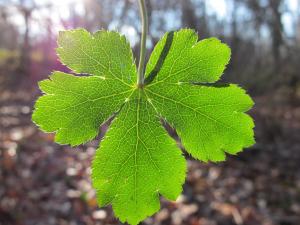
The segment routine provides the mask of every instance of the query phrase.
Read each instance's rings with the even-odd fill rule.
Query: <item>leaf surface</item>
[[[177,32],[170,32],[165,34],[163,38],[159,41],[151,55],[146,70],[147,77],[146,80],[151,80],[155,79],[155,83],[182,82],[190,82],[192,81],[206,83],[213,83],[219,79],[230,59],[231,52],[229,47],[222,43],[218,39],[214,38],[205,39],[197,43],[198,35],[192,29],[184,29]]]
[[[174,84],[154,85],[147,89],[147,94],[154,106],[160,113],[177,131],[186,150],[196,158],[203,161],[221,161],[225,160],[225,152],[231,154],[235,154],[241,151],[243,147],[248,147],[254,144],[253,133],[253,121],[248,115],[243,113],[252,107],[253,103],[250,97],[240,88],[235,85],[231,85],[227,87],[211,87],[187,84],[178,84]]]
[[[160,124],[160,120],[152,105],[146,99],[142,91],[137,91],[128,103],[124,107],[115,119],[106,135],[105,139],[101,143],[101,147],[97,151],[92,167],[92,175],[94,186],[97,191],[98,201],[101,205],[112,204],[115,214],[124,222],[126,221],[131,224],[135,224],[159,210],[159,193],[171,200],[175,200],[182,190],[182,185],[185,178],[186,164],[184,159],[174,140],[169,136]]]
[[[97,76],[81,77],[76,76],[60,72],[54,72],[48,80],[40,81],[39,86],[45,95],[39,98],[35,105],[35,110],[32,116],[33,121],[40,126],[40,128],[46,132],[56,132],[55,141],[61,144],[69,144],[73,146],[81,144],[92,139],[98,134],[100,125],[108,119],[113,113],[118,111],[132,91],[133,90],[119,82],[113,82]]]
[[[101,31],[91,34],[82,29],[60,32],[57,51],[62,63],[81,76],[54,71],[50,78],[38,83],[43,94],[37,101],[31,118],[43,131],[55,133],[55,141],[61,144],[79,145],[96,137],[100,127],[108,118],[115,116],[96,154],[92,164],[92,181],[97,193],[98,202],[100,206],[112,204],[115,213],[121,221],[136,224],[159,210],[159,195],[174,201],[181,192],[186,172],[186,164],[181,152],[160,122],[163,119],[176,129],[186,151],[198,160],[215,162],[225,160],[227,154],[236,154],[244,148],[254,144],[253,120],[245,113],[253,106],[253,102],[243,89],[235,85],[218,85],[214,82],[219,80],[230,58],[230,48],[215,38],[206,39],[198,42],[198,35],[192,30],[187,29],[167,33],[158,43],[150,57],[146,70],[146,85],[141,88],[136,85],[137,71],[128,41],[116,32]]]
[[[116,32],[102,30],[92,34],[83,29],[77,29],[69,31],[61,31],[58,38],[58,44],[57,53],[62,63],[63,63],[76,73],[88,74],[98,76],[102,76],[108,79],[112,79],[116,82],[120,82],[126,85],[130,85],[136,83],[136,70],[131,49],[129,43],[125,38],[125,37]]]
[[[226,85],[222,86],[214,85],[206,85],[205,83],[215,82],[220,78],[230,58],[230,50],[228,46],[222,43],[216,38],[207,39],[197,42],[198,38],[197,34],[192,30],[188,29],[184,29],[178,32],[171,32],[166,34],[159,42],[156,46],[150,58],[146,71],[149,76],[145,79],[152,82],[146,88],[146,92],[157,111],[176,129],[187,151],[196,158],[203,161],[221,161],[225,160],[225,152],[231,154],[235,154],[241,151],[243,147],[248,147],[254,144],[253,131],[254,124],[252,120],[245,112],[253,106],[253,102],[244,90],[234,85]]]

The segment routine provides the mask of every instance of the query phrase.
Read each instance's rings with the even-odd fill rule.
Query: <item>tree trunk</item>
[[[280,71],[281,65],[281,54],[280,49],[283,43],[283,37],[282,35],[283,31],[282,16],[282,12],[280,11],[281,3],[282,5],[282,0],[270,0],[269,2],[269,6],[271,10],[272,14],[272,16],[270,19],[269,23],[271,32],[272,40],[272,50],[274,62],[274,66],[275,72],[276,72]]]
[[[193,3],[190,1],[192,0],[181,0],[181,6],[182,14],[181,19],[183,28],[184,27],[191,28],[197,30],[197,18],[195,14],[195,9],[194,11]]]

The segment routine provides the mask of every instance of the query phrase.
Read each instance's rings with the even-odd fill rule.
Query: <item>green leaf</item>
[[[133,90],[122,83],[112,80],[105,80],[99,76],[79,77],[60,72],[54,72],[48,80],[39,82],[40,89],[46,94],[39,98],[35,105],[35,110],[32,116],[33,121],[40,126],[41,129],[46,132],[56,132],[55,141],[61,144],[71,144],[72,146],[81,144],[94,138],[98,133],[100,125],[108,119],[113,113],[118,111],[129,95]]]
[[[192,29],[184,29],[178,32],[169,32],[158,42],[150,58],[145,72],[150,76],[156,76],[156,82],[175,82],[182,81],[180,82],[193,81],[207,83],[213,83],[219,79],[230,59],[231,50],[227,45],[221,43],[219,39],[213,38],[207,39],[197,42],[198,36]],[[154,78],[150,78],[152,81]],[[147,80],[149,80],[148,76]]]
[[[77,29],[75,30],[59,32],[57,53],[62,63],[63,63],[76,73],[88,74],[98,76],[102,76],[108,79],[113,79],[117,82],[120,82],[128,85],[136,82],[136,68],[133,59],[133,57],[129,42],[126,41],[125,37],[116,32],[106,31],[102,30],[92,34],[83,29]]]
[[[235,154],[242,150],[243,147],[248,147],[254,144],[253,133],[253,121],[249,116],[243,113],[251,108],[253,103],[249,96],[240,88],[235,85],[231,85],[227,87],[214,87],[198,86],[190,84],[176,84],[163,84],[153,85],[147,88],[147,94],[156,109],[177,131],[187,151],[194,157],[203,161],[221,161],[225,160],[225,156],[224,152],[231,154]]]
[[[146,85],[141,88],[136,85],[137,73],[130,47],[124,37],[115,32],[101,31],[91,34],[82,29],[60,32],[57,51],[62,62],[75,72],[91,76],[77,76],[60,72],[54,72],[49,79],[40,82],[40,87],[44,94],[36,102],[32,119],[44,132],[54,132],[56,143],[78,145],[96,137],[102,123],[114,115],[115,117],[97,152],[92,164],[92,180],[97,193],[98,202],[100,206],[112,204],[114,211],[121,221],[136,224],[159,210],[159,195],[174,201],[181,191],[186,171],[185,161],[174,140],[169,136],[160,123],[162,118],[176,129],[187,152],[199,160],[215,162],[225,160],[226,154],[235,154],[254,143],[253,130],[254,122],[246,113],[253,105],[251,98],[238,85],[218,85],[214,83],[219,80],[230,58],[230,49],[214,37],[198,42],[198,36],[194,31],[186,29],[176,32],[167,33],[159,42],[153,51],[146,69]]]
[[[112,204],[115,214],[124,222],[126,221],[131,224],[135,224],[159,210],[160,206],[159,201],[159,193],[171,200],[175,200],[182,190],[181,186],[184,182],[186,169],[186,164],[184,159],[174,140],[170,137],[160,124],[160,119],[153,107],[146,99],[142,91],[137,91],[131,98],[114,121],[105,138],[101,143],[100,149],[98,149],[92,165],[92,172],[93,184],[97,191],[99,205]]]
[[[55,141],[61,144],[79,145],[93,139],[98,133],[100,125],[108,119],[114,113],[119,110],[122,105],[133,90],[136,80],[136,69],[133,60],[132,52],[129,45],[124,36],[116,32],[99,31],[92,35],[85,30],[81,29],[75,29],[77,30],[65,31],[59,33],[57,52],[62,62],[75,72],[96,75],[87,77],[78,77],[60,72],[54,72],[50,79],[40,82],[40,89],[46,94],[37,101],[35,106],[35,110],[32,117],[34,122],[45,132],[56,132]]]

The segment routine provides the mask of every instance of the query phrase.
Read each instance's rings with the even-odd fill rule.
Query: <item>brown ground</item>
[[[146,220],[143,224],[186,225],[229,225],[233,224],[242,225],[300,225],[300,219],[300,107],[291,103],[288,97],[283,97],[279,94],[280,98],[273,95],[256,98],[256,106],[251,112],[256,122],[256,130],[257,144],[253,147],[236,156],[230,156],[226,162],[218,164],[204,164],[198,161],[188,160],[189,172],[182,196],[175,202],[162,201],[162,209],[154,216]],[[5,90],[0,93],[0,217],[0,225],[67,225],[120,224],[114,217],[110,208],[99,209],[96,204],[95,195],[90,183],[90,163],[95,151],[96,142],[74,149],[53,143],[53,136],[44,134],[35,127],[30,120],[33,98],[31,92]]]

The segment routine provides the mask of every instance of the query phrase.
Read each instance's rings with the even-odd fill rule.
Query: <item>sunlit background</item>
[[[150,50],[162,35],[169,30],[175,30],[185,27],[196,28],[200,37],[217,36],[230,44],[233,50],[233,63],[231,67],[235,68],[233,76],[244,84],[249,83],[249,77],[264,75],[263,79],[267,79],[275,72],[270,68],[274,65],[266,65],[266,56],[273,54],[275,66],[279,66],[283,58],[288,58],[289,51],[294,51],[293,46],[299,38],[299,18],[300,4],[298,0],[197,0],[191,0],[185,1],[181,0],[149,1],[150,15],[150,35],[147,45]],[[1,10],[1,37],[0,48],[3,55],[7,49],[14,50],[19,47],[23,50],[18,52],[27,61],[29,55],[37,60],[43,61],[43,71],[34,74],[34,79],[40,79],[53,69],[53,60],[56,56],[54,50],[56,38],[59,31],[79,27],[83,27],[92,32],[101,29],[117,30],[127,36],[134,50],[135,55],[138,54],[140,31],[138,6],[134,0],[65,0],[59,1],[41,0],[37,1],[27,0],[0,0]],[[253,51],[254,56],[249,59],[253,62],[244,65],[239,62],[244,53]],[[25,75],[32,66],[40,67],[33,62],[22,63],[28,68],[23,68]],[[45,64],[49,64],[49,68],[45,69]],[[258,69],[263,71],[257,73]],[[273,6],[269,5],[274,1]]]
[[[237,156],[230,156],[226,162],[218,164],[205,164],[188,158],[189,171],[183,193],[176,202],[162,201],[162,210],[142,224],[172,225],[300,225],[300,219],[300,62],[300,0],[147,0],[150,24],[147,46],[149,54],[161,36],[167,31],[188,27],[197,30],[200,39],[215,36],[228,44],[232,50],[231,62],[226,70],[221,82],[237,83],[247,90],[256,103],[254,109],[249,112],[256,122],[255,132],[257,144]],[[90,164],[98,144],[99,140],[72,149],[68,146],[60,146],[53,141],[53,135],[41,133],[31,121],[31,113],[34,102],[40,94],[37,82],[48,77],[52,70],[70,71],[58,61],[55,51],[57,35],[60,30],[82,27],[92,32],[101,29],[118,30],[129,39],[136,59],[138,60],[141,28],[137,0],[0,0],[0,225],[105,225],[120,224],[109,207],[101,209],[97,207],[95,195],[90,179]],[[108,124],[101,128],[101,137],[105,134]]]
[[[97,19],[101,20],[101,11],[105,11],[101,6],[101,0],[63,0],[59,1],[41,0],[35,2],[31,1],[11,1],[7,2],[2,0],[1,5],[8,11],[9,15],[6,19],[11,23],[15,25],[19,30],[24,32],[25,26],[24,16],[20,7],[21,5],[31,11],[29,25],[31,28],[33,37],[40,38],[48,34],[50,25],[51,32],[55,34],[60,30],[64,30],[78,24],[70,18],[77,16],[88,20]],[[115,5],[112,4],[113,8],[106,12],[105,16],[109,15],[109,20],[107,19],[109,29],[116,29],[126,34],[131,41],[135,44],[137,40],[138,24],[137,18],[132,17],[132,19],[121,23],[120,19],[127,4],[125,0]],[[205,9],[208,16],[212,16],[221,21],[225,20],[230,21],[232,15],[232,11],[236,9],[230,0],[211,0],[206,2]],[[282,21],[284,24],[284,31],[290,36],[295,35],[295,26],[297,23],[297,17],[300,8],[298,0],[287,0],[284,6],[284,10],[282,14]],[[176,20],[173,7],[168,10],[153,10],[153,17],[157,16],[162,17],[167,29],[178,29],[181,27],[180,20]],[[239,20],[250,20],[251,14],[246,7],[240,7],[236,13],[240,15]],[[131,7],[127,9],[129,14],[136,14],[137,7]],[[94,25],[93,29],[97,29],[101,28],[101,23]],[[266,38],[268,34],[267,28],[263,33]],[[199,8],[194,11],[197,13],[204,9]],[[267,6],[268,1],[260,1]],[[194,0],[195,4],[202,1]],[[134,0],[128,0],[128,2],[134,2]]]

